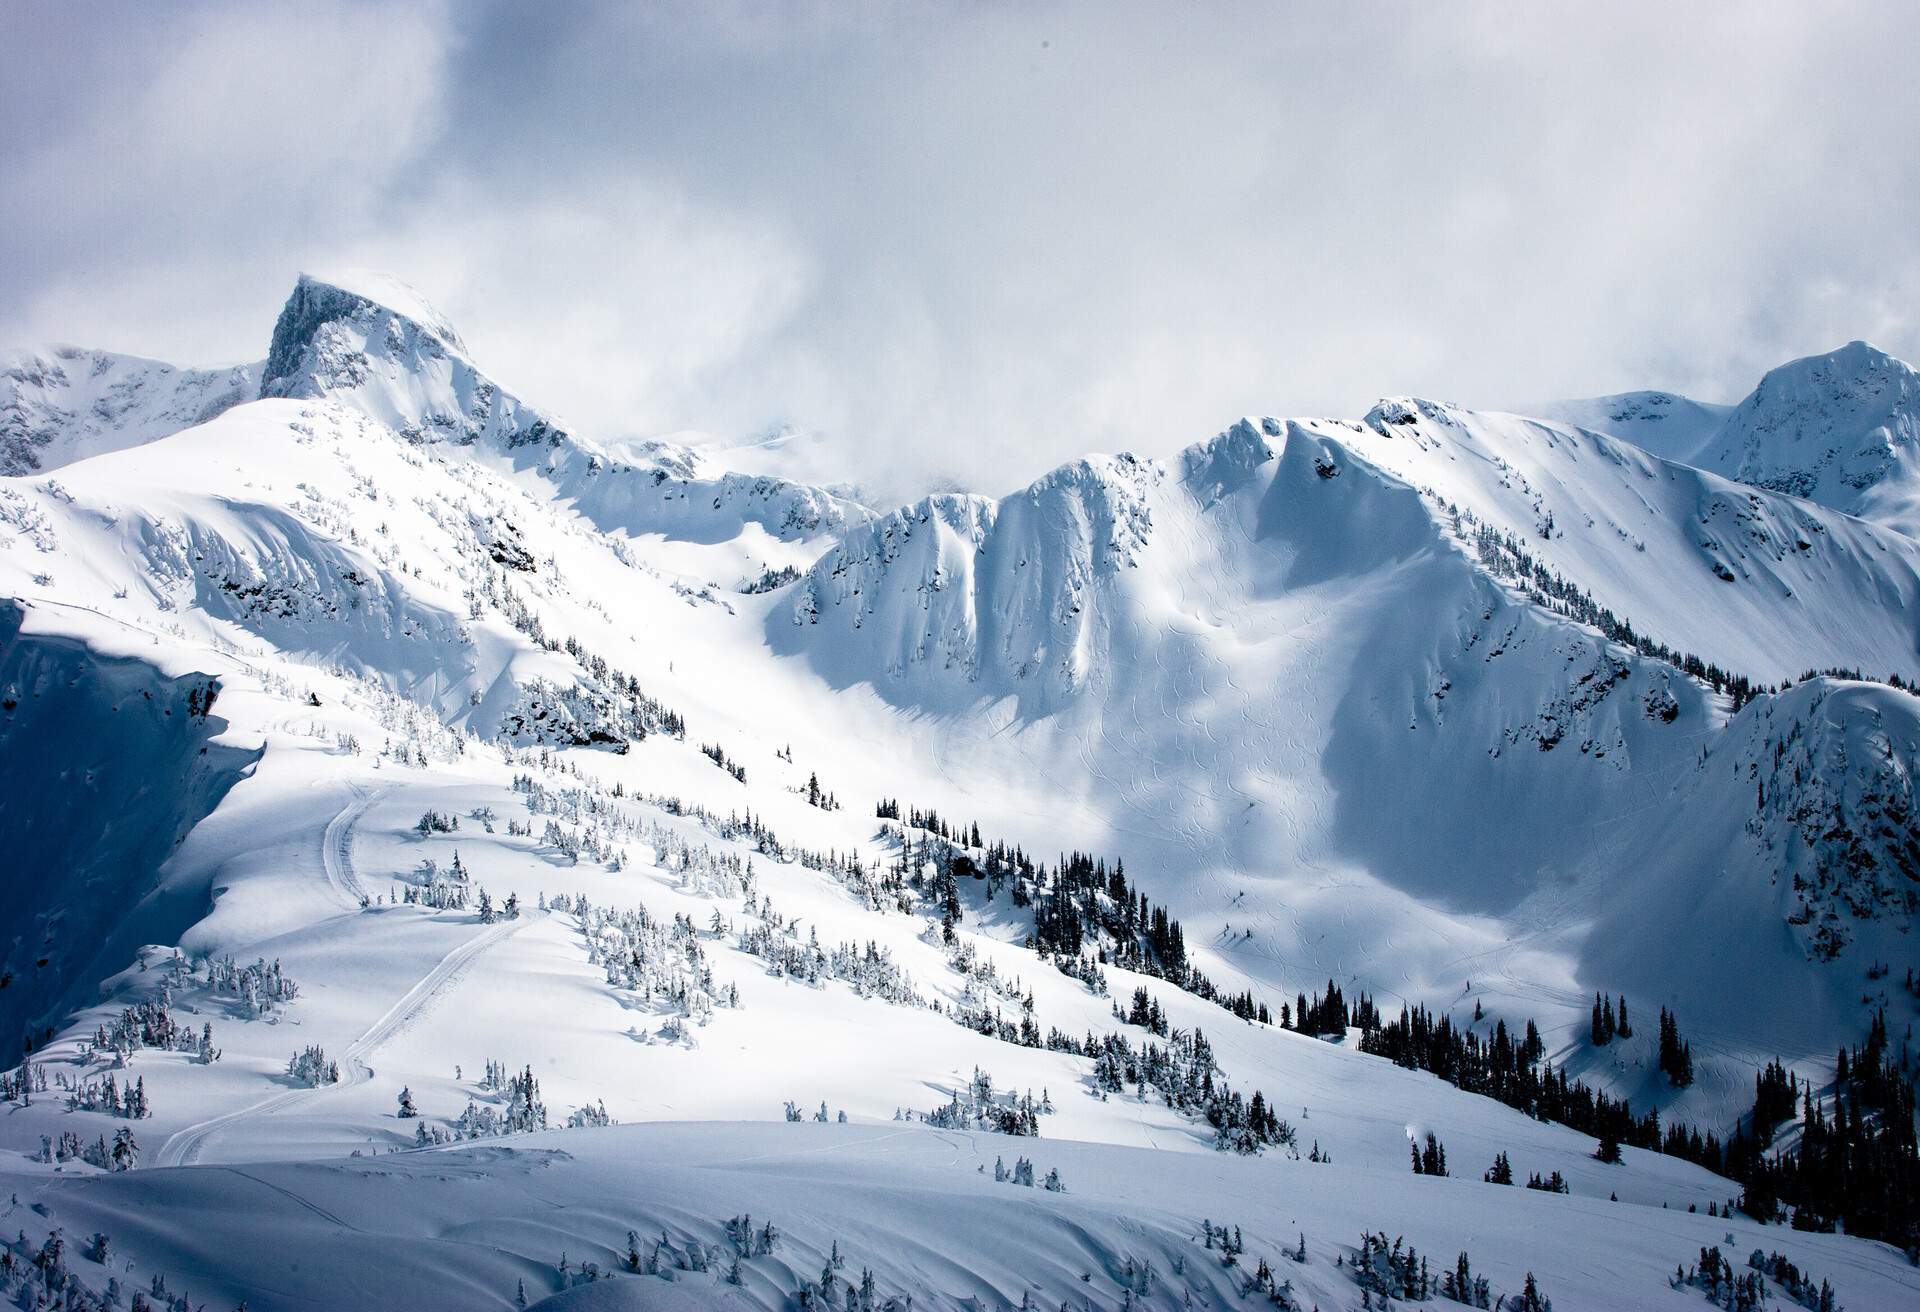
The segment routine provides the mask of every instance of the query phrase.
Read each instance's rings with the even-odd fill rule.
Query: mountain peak
[[[361,269],[320,275],[303,272],[276,323],[260,389],[261,398],[344,398],[412,440],[448,440],[467,445],[485,438],[507,448],[555,444],[567,435],[554,419],[511,394],[480,373],[467,356],[465,344],[449,322],[416,291],[390,276]]]
[[[302,273],[275,324],[261,387],[262,397],[299,397],[359,386],[366,381],[373,357],[421,360],[466,355],[466,345],[449,321],[414,289],[394,277],[368,270],[342,270],[324,274]]]
[[[1741,481],[1815,501],[1861,517],[1877,519],[1909,533],[1920,527],[1920,498],[1920,375],[1909,364],[1866,342],[1857,339],[1833,351],[1788,362],[1766,373],[1752,394],[1738,405],[1706,449],[1706,466]]]
[[[361,300],[378,309],[387,311],[431,333],[452,349],[465,355],[467,347],[450,320],[417,289],[391,274],[370,268],[344,267],[301,272],[296,283],[296,296],[301,287],[330,290]]]

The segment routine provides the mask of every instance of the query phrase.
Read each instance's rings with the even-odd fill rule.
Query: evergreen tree
[[[1507,1304],[1515,1312],[1551,1312],[1552,1305],[1550,1300],[1540,1293],[1534,1274],[1530,1271],[1526,1273],[1523,1291],[1519,1299]]]
[[[1659,1044],[1659,1067],[1667,1076],[1673,1087],[1682,1088],[1689,1086],[1694,1078],[1690,1044],[1681,1040],[1675,1016],[1662,1006],[1660,1017]]]

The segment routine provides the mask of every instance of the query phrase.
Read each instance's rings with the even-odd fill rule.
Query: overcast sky
[[[1488,405],[1654,386],[1737,400],[1768,366],[1860,337],[1920,360],[1920,4],[1579,6],[649,5],[355,6],[11,6],[0,120],[0,345],[65,340],[199,364],[256,358],[300,268],[373,265],[414,284],[453,318],[484,368],[588,432],[608,436],[800,430],[814,476],[851,477],[884,497],[949,482],[999,492],[1090,449],[1168,453],[1248,413],[1359,415],[1379,395],[1411,392]]]

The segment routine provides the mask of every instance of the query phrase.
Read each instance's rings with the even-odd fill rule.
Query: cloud
[[[0,88],[0,120],[19,127],[0,138],[0,299],[8,308],[0,322],[9,341],[52,337],[198,360],[261,356],[265,326],[292,283],[296,252],[383,227],[409,171],[420,170],[436,136],[451,35],[437,6],[390,15],[362,6],[321,3],[280,10],[244,5],[93,11],[46,5],[16,18],[21,40],[10,63],[33,74]]]
[[[1920,32],[1913,7],[1361,8],[1354,12],[1133,6],[569,7],[567,19],[512,4],[403,12],[206,10],[140,31],[40,32],[37,55],[63,72],[69,108],[21,110],[30,131],[0,147],[0,168],[33,184],[0,207],[0,337],[76,337],[188,359],[254,355],[297,266],[351,261],[388,267],[442,303],[487,366],[594,432],[628,436],[693,428],[737,438],[791,426],[809,436],[782,449],[808,469],[900,497],[938,480],[1000,491],[1088,449],[1174,450],[1249,412],[1357,414],[1378,394],[1413,391],[1487,404],[1654,385],[1735,399],[1771,364],[1861,335],[1914,359],[1920,175],[1910,148],[1920,89],[1900,65]]]

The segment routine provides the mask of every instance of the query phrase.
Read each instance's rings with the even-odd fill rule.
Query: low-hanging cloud
[[[952,482],[998,492],[1088,449],[1174,450],[1249,412],[1356,414],[1382,393],[1417,392],[1491,405],[1652,385],[1734,400],[1770,365],[1863,335],[1910,359],[1919,354],[1920,83],[1903,67],[1920,34],[1914,6],[1365,7],[1320,11],[1263,6],[458,6],[201,6],[150,11],[30,8],[13,16],[19,76],[0,89],[0,341],[75,340],[195,363],[255,357],[298,268],[372,263],[415,283],[450,314],[486,367],[587,430],[613,438],[693,430],[732,440],[794,429],[781,459],[812,477],[854,479],[884,498]]]

